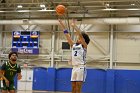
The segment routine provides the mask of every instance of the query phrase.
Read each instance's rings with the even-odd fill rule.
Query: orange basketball
[[[66,9],[64,5],[60,5],[56,6],[56,13],[59,15],[63,15],[66,11]]]

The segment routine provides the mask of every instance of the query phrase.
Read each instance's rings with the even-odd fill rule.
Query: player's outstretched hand
[[[71,26],[74,27],[76,26],[75,21],[75,19],[72,19],[72,21]]]
[[[17,79],[18,78],[19,81],[22,77],[22,75],[18,75]]]

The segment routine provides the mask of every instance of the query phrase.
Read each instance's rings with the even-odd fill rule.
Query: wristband
[[[68,30],[64,30],[64,34],[68,34]]]

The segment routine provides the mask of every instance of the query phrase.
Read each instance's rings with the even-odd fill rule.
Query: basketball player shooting
[[[76,31],[76,33],[78,36],[78,40],[74,43],[70,36],[70,33],[69,35],[68,31],[62,21],[59,18],[59,22],[64,33],[67,39],[67,40],[71,47],[72,51],[72,60],[71,58],[73,68],[72,71],[71,77],[72,87],[72,93],[81,93],[82,85],[85,80],[86,76],[86,61],[87,45],[88,45],[90,41],[89,37],[85,32],[81,32],[79,28],[76,25],[74,21],[73,22],[71,25]]]
[[[11,52],[9,55],[9,61],[5,62],[2,66],[0,70],[0,75],[3,79],[3,85],[1,85],[2,89],[2,93],[16,93],[14,83],[14,78],[17,73],[17,78],[19,81],[22,77],[21,72],[21,68],[20,67],[16,62],[18,55],[16,52]]]

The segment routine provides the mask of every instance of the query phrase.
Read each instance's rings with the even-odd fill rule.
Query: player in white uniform
[[[71,81],[85,81],[86,72],[85,67],[86,60],[85,62],[86,54],[86,50],[87,49],[83,48],[82,44],[76,44],[78,43],[74,44],[73,43],[72,50],[72,62],[71,60],[73,68],[72,72]]]
[[[74,22],[73,22],[71,26],[76,30],[76,33],[79,37],[76,43],[73,42],[71,38],[69,33],[68,32],[66,28],[60,19],[59,20],[60,24],[68,41],[68,42],[70,45],[72,49],[72,57],[71,61],[72,61],[71,63],[73,67],[71,76],[72,86],[72,93],[81,93],[81,91],[82,85],[85,80],[86,74],[86,68],[85,70],[86,64],[86,60],[85,60],[86,58],[87,46],[90,41],[89,36],[84,32],[80,32],[79,28],[76,26]]]

